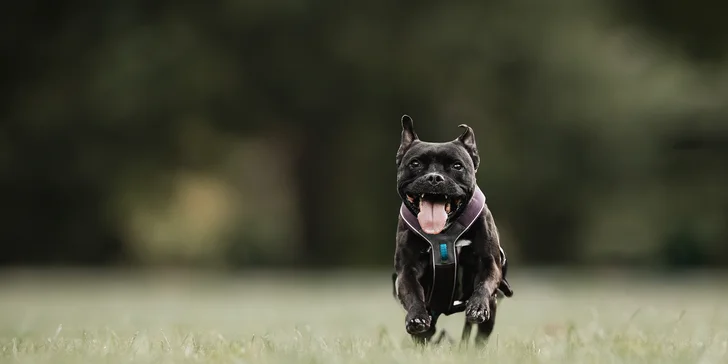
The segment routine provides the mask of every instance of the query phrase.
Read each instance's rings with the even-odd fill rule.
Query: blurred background
[[[175,267],[231,271],[251,269],[391,269],[399,201],[395,186],[395,153],[399,143],[401,114],[410,114],[421,139],[446,142],[459,136],[458,123],[473,126],[483,162],[477,176],[493,211],[514,272],[524,267],[634,267],[647,269],[728,268],[728,25],[716,1],[577,0],[447,1],[305,1],[301,0],[155,1],[38,1],[12,2],[0,15],[3,78],[0,105],[1,267]]]

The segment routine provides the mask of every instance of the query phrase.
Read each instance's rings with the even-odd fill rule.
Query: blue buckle
[[[447,260],[448,258],[448,254],[447,245],[445,244],[440,244],[440,249],[441,259],[443,260]]]

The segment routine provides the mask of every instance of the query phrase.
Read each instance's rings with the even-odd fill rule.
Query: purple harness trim
[[[462,225],[469,228],[472,224],[480,215],[485,205],[486,197],[479,187],[477,186],[471,199],[463,212],[457,220]],[[410,229],[427,239],[428,234],[423,231],[416,216],[402,203],[400,210],[400,214],[407,224]],[[446,233],[447,231],[452,225],[451,223],[442,233]]]

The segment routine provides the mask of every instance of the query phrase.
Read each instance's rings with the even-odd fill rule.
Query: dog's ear
[[[462,143],[468,152],[474,164],[474,168],[477,172],[480,160],[475,139],[475,136],[472,128],[465,124],[460,124],[459,127],[466,129],[456,140]]]
[[[411,146],[415,140],[420,140],[414,130],[413,121],[411,117],[405,114],[401,117],[402,128],[401,139],[401,143],[397,152],[396,157],[396,163],[398,166],[401,162],[404,155]]]

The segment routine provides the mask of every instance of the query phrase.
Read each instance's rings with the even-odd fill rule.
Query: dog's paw
[[[429,330],[431,323],[431,319],[430,315],[426,314],[408,314],[406,318],[406,330],[408,333],[413,335],[420,334]]]
[[[466,320],[471,323],[478,324],[485,322],[489,319],[490,314],[487,302],[485,302],[478,300],[468,301],[465,312]]]

